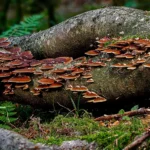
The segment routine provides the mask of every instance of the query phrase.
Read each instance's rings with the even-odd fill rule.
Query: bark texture
[[[31,35],[20,37],[11,37],[10,39],[12,43],[21,46],[25,50],[30,49],[33,53],[36,58],[66,56],[71,56],[75,57],[83,55],[85,51],[86,51],[90,48],[90,44],[94,42],[96,37],[103,37],[109,34],[111,36],[119,36],[121,32],[125,35],[133,35],[137,34],[141,35],[149,35],[150,31],[150,17],[147,12],[140,10],[130,8],[122,7],[110,7],[86,12],[80,15],[71,18],[47,30],[42,31]]]

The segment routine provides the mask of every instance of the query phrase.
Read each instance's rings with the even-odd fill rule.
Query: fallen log
[[[144,11],[131,8],[121,7],[107,7],[109,8],[104,8],[86,12],[80,15],[71,18],[49,29],[40,32],[25,36],[21,37],[10,37],[9,39],[12,43],[20,46],[24,50],[31,50],[33,54],[36,58],[46,58],[51,57],[70,56],[75,58],[83,55],[85,51],[90,50],[90,45],[94,42],[96,37],[101,38],[108,35],[112,37],[116,36],[125,35],[134,35],[136,34],[141,35],[145,35],[145,36],[149,35],[150,30],[149,25],[150,27],[150,19],[149,12]]]
[[[32,53],[29,51],[22,52],[20,48],[16,47],[9,47],[9,41],[4,38],[1,42],[0,46],[3,47],[0,58],[1,62],[0,72],[1,84],[1,95],[0,100],[6,100],[29,104],[35,106],[46,106],[48,107],[58,103],[64,106],[71,106],[74,101],[83,104],[88,102],[95,103],[99,103],[114,100],[112,101],[119,100],[142,96],[149,96],[149,88],[150,82],[149,73],[150,59],[149,61],[150,54],[149,50],[150,40],[146,39],[134,38],[126,40],[118,39],[103,38],[96,42],[100,43],[97,49],[88,51],[85,53],[88,57],[81,57],[74,59],[71,57],[64,57],[50,58],[39,60],[34,59]],[[110,44],[106,47],[104,47],[105,42],[116,40],[116,43]]]

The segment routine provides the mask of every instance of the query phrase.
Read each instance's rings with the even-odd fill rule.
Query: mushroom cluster
[[[89,57],[85,57],[85,56],[74,59],[74,61],[72,57],[64,57],[50,58],[39,60],[34,59],[33,54],[29,51],[22,51],[20,47],[15,46],[11,46],[11,44],[7,38],[0,38],[0,79],[3,86],[4,87],[3,94],[8,95],[15,94],[15,89],[29,90],[32,94],[37,96],[42,95],[43,92],[49,92],[52,90],[58,90],[63,88],[70,91],[78,93],[78,92],[82,93],[82,98],[87,102],[92,102],[94,103],[107,101],[105,97],[96,93],[90,89],[86,86],[95,82],[92,76],[92,69],[96,67],[106,67],[108,63],[114,59],[118,61],[118,62],[110,65],[114,69],[125,69],[129,71],[132,71],[142,66],[144,68],[150,68],[150,64],[149,60],[150,56],[150,39],[145,39],[135,38],[124,40],[120,38],[112,39],[105,37],[97,41],[98,45],[96,49],[88,51],[84,54]],[[72,80],[85,80],[86,85],[71,85]],[[105,44],[111,41],[115,41],[114,43],[110,43],[106,47]],[[125,63],[124,60],[129,60]]]

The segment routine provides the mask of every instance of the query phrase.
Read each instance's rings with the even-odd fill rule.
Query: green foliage
[[[74,117],[65,117],[61,115],[58,115],[52,122],[44,124],[50,131],[50,133],[44,138],[39,136],[39,137],[32,140],[32,141],[36,143],[39,142],[46,144],[51,145],[55,144],[58,145],[62,144],[63,141],[70,140],[74,140],[78,139],[85,140],[89,142],[93,142],[94,141],[98,144],[99,148],[99,149],[112,150],[118,150],[122,149],[128,144],[132,142],[136,136],[141,135],[144,131],[146,127],[139,118],[134,117],[129,120],[126,117],[124,120],[120,121],[120,124],[116,126],[108,128],[109,127],[103,126],[99,126],[99,123],[94,121],[94,119],[90,117],[91,116],[86,114],[86,115],[80,118]]]
[[[83,135],[89,135],[95,133],[99,128],[99,127],[98,123],[94,121],[95,120],[91,118],[91,115],[86,113],[81,118],[75,117],[65,117],[62,115],[58,115],[52,122],[44,124],[49,128],[50,132],[50,134],[48,135],[46,140],[40,137],[33,140],[36,144],[36,142],[41,142],[50,145],[55,144],[60,145],[63,141],[68,140],[80,139]]]
[[[6,31],[3,32],[0,37],[4,37],[15,36],[21,36],[26,35],[32,33],[36,31],[38,31],[42,24],[41,21],[42,23],[42,18],[45,16],[42,14],[37,14],[39,15],[34,15],[27,17],[25,17],[23,21],[22,21],[18,24],[15,25],[11,27]]]
[[[118,114],[123,115],[125,112],[122,108],[118,113]]]
[[[144,126],[140,120],[141,119],[136,118],[132,118],[130,122],[125,124],[124,121],[122,122],[117,126],[109,128],[105,127],[100,127],[96,134],[92,134],[87,136],[88,135],[81,137],[81,139],[86,140],[90,142],[94,141],[99,144],[99,149],[114,150],[118,150],[122,149],[133,140],[136,136],[141,134],[144,130]]]
[[[131,110],[132,111],[138,110],[140,108],[138,107],[140,106],[136,105],[132,107]]]
[[[4,125],[2,126],[9,125],[11,123],[12,123],[18,119],[15,117],[16,113],[15,108],[16,110],[15,105],[10,102],[2,102],[0,105],[0,125]]]

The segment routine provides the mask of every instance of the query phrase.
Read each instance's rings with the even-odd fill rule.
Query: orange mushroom
[[[11,77],[8,81],[8,82],[17,83],[27,83],[31,81],[31,78],[28,76],[20,76],[22,77],[18,76],[16,77]]]
[[[47,84],[45,85],[52,84],[56,81],[54,79],[48,78],[43,78],[39,80],[38,79],[38,83],[43,84]]]

